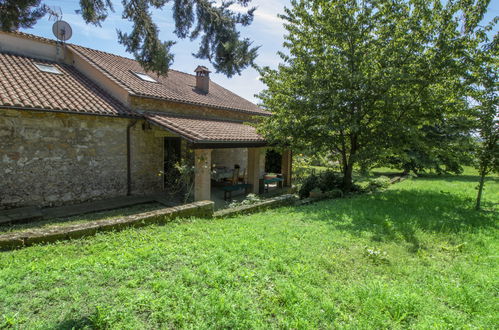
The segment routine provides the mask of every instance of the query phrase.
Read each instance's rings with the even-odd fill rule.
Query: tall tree
[[[491,37],[488,37],[499,19],[497,17],[484,28],[480,28],[478,32],[476,41],[477,45],[471,54],[469,63],[472,69],[467,79],[472,106],[476,120],[476,131],[478,136],[478,140],[476,151],[476,166],[479,172],[479,179],[477,196],[475,208],[480,209],[486,174],[487,175],[492,172],[499,173],[499,90],[498,86],[499,76],[498,72],[499,56],[499,34],[497,33]]]
[[[131,32],[118,31],[118,39],[125,47],[145,69],[153,71],[161,75],[166,74],[174,59],[171,48],[176,43],[172,41],[161,41],[158,35],[159,30],[152,17],[152,9],[160,9],[169,4],[173,5],[173,20],[175,24],[174,34],[181,39],[189,38],[192,40],[200,38],[200,46],[194,57],[202,59],[207,59],[212,63],[216,71],[224,74],[229,77],[240,73],[246,68],[253,65],[257,54],[258,47],[252,47],[252,42],[247,38],[242,38],[237,26],[249,26],[252,22],[255,8],[250,8],[244,13],[238,13],[232,10],[231,6],[235,4],[247,7],[252,0],[244,0],[224,1],[218,5],[215,1],[205,0],[121,0],[124,9],[121,17],[133,23]],[[40,0],[0,0],[0,29],[7,31],[14,29],[33,27],[37,21],[47,12],[47,6]],[[86,23],[99,26],[107,17],[110,11],[114,11],[113,0],[80,0],[80,7],[79,11]]]
[[[473,161],[473,152],[476,142],[472,132],[475,123],[469,109],[465,93],[460,89],[461,96],[455,99],[460,99],[461,106],[454,105],[454,111],[445,108],[432,122],[423,125],[409,134],[402,134],[395,145],[387,148],[385,153],[378,154],[380,159],[374,165],[390,166],[401,169],[406,173],[412,172],[416,174],[430,170],[434,171],[438,174],[447,173],[461,174],[465,165],[471,165]]]
[[[471,1],[457,4],[452,1],[392,0],[320,0],[314,1],[292,0],[292,8],[286,8],[283,17],[287,31],[284,45],[288,52],[280,54],[284,62],[276,71],[265,67],[262,71],[262,80],[268,87],[260,95],[263,105],[275,114],[260,125],[260,130],[270,141],[295,146],[313,146],[317,150],[326,150],[338,155],[344,177],[344,190],[351,190],[353,167],[360,162],[371,163],[379,159],[379,155],[408,137],[416,135],[419,130],[452,113],[462,105],[462,97],[456,95],[456,90],[461,89],[461,73],[464,67],[459,55],[467,48],[468,35],[461,33],[461,12],[470,8],[487,6],[487,1],[475,4]]]

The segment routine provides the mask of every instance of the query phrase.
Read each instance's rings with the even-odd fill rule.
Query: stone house
[[[161,194],[169,189],[169,178],[176,175],[174,164],[183,161],[194,165],[194,200],[210,200],[213,178],[213,167],[232,168],[238,164],[253,192],[257,192],[264,172],[266,142],[249,123],[270,114],[259,107],[211,81],[207,67],[197,67],[194,75],[171,70],[167,76],[159,76],[143,70],[135,60],[72,44],[66,44],[20,32],[0,32],[0,209],[30,206],[46,207],[130,195]],[[282,156],[282,171],[285,186],[291,184],[291,155],[287,150]]]

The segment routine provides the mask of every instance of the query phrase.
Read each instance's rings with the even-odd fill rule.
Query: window
[[[53,65],[50,64],[34,63],[37,68],[41,71],[49,73],[59,74],[63,74],[62,73],[58,68]]]
[[[148,75],[144,73],[133,72],[136,76],[145,81],[152,82],[156,83],[157,81]]]

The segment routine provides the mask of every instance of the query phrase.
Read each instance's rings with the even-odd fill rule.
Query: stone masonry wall
[[[159,172],[163,170],[163,136],[158,136],[157,132],[162,130],[150,126],[140,119],[133,127],[131,131],[131,160],[132,182],[132,194],[151,194],[160,192],[163,188],[163,182]]]
[[[235,164],[240,165],[240,175],[242,175],[247,167],[248,159],[248,155],[247,148],[226,148],[222,149],[213,149],[212,154],[212,164],[219,166],[224,166],[228,168],[233,169]]]
[[[55,206],[126,195],[127,187],[126,144],[126,129],[131,120],[99,116],[0,109],[0,209],[30,206]],[[149,193],[160,186],[154,180],[156,173],[147,169],[143,171],[142,166],[153,166],[154,152],[158,145],[154,139],[151,131],[143,131],[139,127],[132,134],[132,179],[143,183],[133,185],[133,194]],[[136,126],[141,126],[139,120]]]

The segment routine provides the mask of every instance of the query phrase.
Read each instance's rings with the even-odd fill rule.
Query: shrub
[[[330,191],[335,189],[339,189],[342,190],[343,181],[342,177],[338,174],[330,170],[321,173],[319,177],[319,188],[324,192]]]
[[[381,190],[385,189],[390,186],[390,178],[389,178],[385,176],[380,176],[380,177],[370,180],[366,188],[366,190],[371,191]]]
[[[319,186],[319,178],[315,174],[311,174],[303,180],[303,182],[299,190],[298,194],[301,199],[309,197],[310,191]]]
[[[342,198],[344,194],[342,190],[338,189],[335,189],[331,190],[325,192],[327,198],[332,198],[330,199],[337,198]]]
[[[299,190],[299,197],[303,199],[309,197],[310,191],[316,188],[318,188],[325,193],[328,198],[341,198],[344,194],[342,174],[329,170],[317,174],[311,174],[303,179],[303,183]],[[390,179],[384,175],[366,182],[361,183],[360,185],[356,183],[353,184],[349,193],[358,193],[369,192],[387,188],[390,184]]]
[[[256,204],[264,200],[257,195],[255,194],[248,194],[245,199],[239,202],[237,201],[232,201],[229,205],[230,208],[238,207],[240,206],[247,205],[251,205]]]
[[[322,172],[318,175],[314,174],[311,174],[304,179],[301,187],[299,193],[300,198],[305,198],[309,196],[311,190],[315,188],[319,188],[323,192],[336,191],[332,194],[333,198],[341,197],[343,195],[343,181],[341,175],[337,173],[330,170],[326,171]],[[338,192],[339,191],[341,192],[341,196]]]

